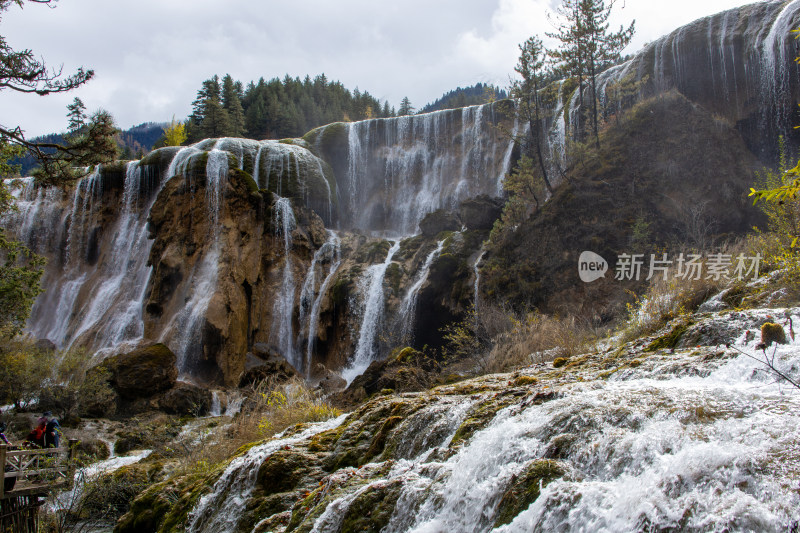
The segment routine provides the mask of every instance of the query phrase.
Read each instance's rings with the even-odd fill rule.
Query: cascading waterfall
[[[341,241],[335,232],[328,230],[328,240],[315,254],[303,285],[300,304],[300,324],[306,324],[305,329],[307,333],[304,367],[305,375],[310,376],[312,360],[319,323],[321,302],[326,293],[333,277],[341,263]],[[316,280],[317,276],[316,265],[327,261],[331,265],[318,291],[316,291]]]
[[[385,296],[383,288],[383,283],[386,271],[400,246],[400,241],[395,241],[389,250],[383,263],[369,266],[359,281],[359,289],[363,298],[363,308],[358,340],[355,352],[351,360],[342,372],[342,376],[349,383],[356,377],[365,371],[374,358],[376,349],[375,344],[383,322]]]
[[[478,312],[480,303],[480,264],[486,252],[485,246],[482,246],[481,250],[473,266],[474,279],[473,298],[473,306],[476,313]]]
[[[444,244],[444,240],[440,240],[434,249],[427,256],[414,282],[409,288],[400,306],[398,314],[398,319],[401,326],[401,338],[405,344],[410,344],[412,340],[412,331],[416,310],[419,291],[427,279],[432,264],[434,260],[441,252]]]
[[[222,188],[226,184],[229,167],[228,152],[218,148],[223,140],[218,140],[209,152],[206,167],[206,176],[205,195],[208,218],[210,247],[196,265],[192,277],[192,291],[191,296],[182,311],[177,315],[175,328],[165,328],[164,337],[177,331],[177,338],[173,350],[176,354],[178,369],[182,375],[191,374],[203,348],[201,329],[205,319],[205,314],[217,287],[221,246],[220,239],[220,220]]]
[[[509,128],[514,117],[507,117],[496,109],[495,103],[454,110],[447,110],[419,115],[346,123],[348,155],[345,178],[341,183],[345,205],[341,209],[342,225],[395,235],[408,235],[416,232],[419,221],[427,214],[439,208],[454,208],[464,199],[481,194],[496,195],[498,177],[506,174],[513,141],[499,133],[496,127],[502,120],[508,121]]]
[[[291,203],[288,198],[279,198],[275,204],[275,225],[276,237],[282,237],[285,257],[281,284],[273,308],[273,317],[270,338],[271,342],[280,349],[282,355],[295,369],[302,370],[302,357],[297,357],[294,345],[293,328],[292,323],[296,288],[290,251],[292,246],[292,233],[296,228],[296,221]]]
[[[563,380],[549,400],[537,403],[533,391],[517,390],[521,398],[496,413],[490,423],[463,442],[451,448],[454,431],[470,414],[472,406],[498,396],[492,392],[452,396],[455,391],[433,396],[424,409],[402,421],[390,437],[391,457],[362,467],[381,473],[337,492],[304,530],[338,532],[354,501],[369,490],[400,486],[383,533],[458,531],[518,533],[533,531],[787,531],[800,516],[794,453],[800,438],[800,396],[786,392],[750,358],[733,350],[724,358],[698,357],[690,349],[645,357],[637,367],[624,365],[615,375],[583,381]],[[537,483],[540,492],[534,502],[498,523],[500,502],[531,468],[555,469],[560,471],[540,485],[541,473],[526,483]],[[776,348],[776,363],[782,372],[796,377],[800,369],[800,341]],[[235,481],[223,476],[214,489],[215,496],[224,487],[251,486],[266,453]],[[720,318],[742,333],[734,344],[746,351],[753,350],[736,313]],[[743,321],[756,324],[770,316],[786,316],[784,309],[754,311]],[[343,469],[322,480],[321,486],[334,477],[352,475],[353,469]],[[534,485],[517,485],[513,496],[519,498]],[[231,498],[241,509],[250,493],[245,489],[242,498]],[[797,308],[789,312],[795,321],[800,320]],[[236,524],[230,523],[222,531],[232,531]],[[480,382],[467,391],[480,390]]]
[[[327,430],[338,427],[345,419],[347,415],[342,415],[337,418],[311,425],[302,431],[289,437],[278,436],[272,440],[252,448],[245,454],[232,461],[215,484],[212,492],[202,497],[195,508],[190,512],[188,531],[192,533],[226,533],[233,532],[250,494],[255,487],[259,467],[265,458],[278,450]]]

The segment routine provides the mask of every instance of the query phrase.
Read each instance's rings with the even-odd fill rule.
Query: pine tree
[[[415,110],[407,96],[402,99],[400,107],[397,114],[399,116],[404,116],[413,114]]]
[[[68,131],[72,133],[76,132],[85,125],[85,123],[87,116],[85,112],[85,106],[80,98],[75,97],[72,104],[67,105],[67,116],[69,120],[68,127]]]
[[[228,128],[224,135],[234,137],[243,137],[245,134],[245,117],[241,102],[241,97],[235,83],[229,74],[223,78],[222,95],[222,106],[227,113],[228,119]]]
[[[561,43],[559,48],[546,51],[552,59],[561,77],[576,80],[579,97],[579,101],[583,103],[584,79],[586,71],[584,58],[585,52],[585,40],[581,24],[579,4],[580,0],[563,0],[562,4],[556,10],[556,14],[559,20],[556,24],[557,29],[556,33],[546,33],[548,37],[555,38]],[[574,117],[575,123],[575,130],[573,134],[576,140],[581,137],[581,115]]]
[[[543,181],[548,193],[552,194],[553,191],[546,167],[542,151],[541,127],[543,108],[541,101],[540,90],[544,87],[547,77],[544,67],[546,53],[541,40],[536,37],[530,37],[526,42],[519,46],[521,53],[515,70],[523,78],[512,86],[512,96],[518,99],[517,116],[528,122],[531,139],[530,149],[538,163]]]
[[[588,80],[591,100],[590,119],[595,142],[599,147],[597,76],[604,69],[619,60],[621,52],[631,40],[635,31],[635,21],[627,28],[622,27],[616,32],[610,32],[608,20],[615,2],[611,0],[607,6],[604,0],[563,0],[563,4],[556,10],[561,20],[556,33],[548,35],[561,41],[561,48],[549,52],[555,58],[561,71],[567,76],[577,80],[580,102],[584,105],[584,79]],[[575,137],[581,136],[579,128]],[[578,125],[581,117],[577,117]]]

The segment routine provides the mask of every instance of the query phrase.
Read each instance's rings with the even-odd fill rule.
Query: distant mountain
[[[167,123],[146,122],[120,132],[116,138],[121,150],[121,159],[133,159],[140,158],[152,149],[157,140],[162,136]],[[29,175],[32,169],[39,165],[35,158],[28,154],[13,163],[21,165],[21,176]],[[64,144],[63,134],[57,134],[53,133],[30,139],[34,142],[55,143]]]
[[[506,91],[489,84],[477,83],[476,85],[464,88],[458,87],[454,90],[450,91],[435,101],[427,105],[418,111],[418,113],[424,113],[447,109],[451,109],[486,103],[492,99],[496,100],[508,97]]]

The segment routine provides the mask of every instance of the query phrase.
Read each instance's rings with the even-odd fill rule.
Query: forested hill
[[[490,84],[484,84],[480,82],[473,86],[463,88],[459,87],[453,90],[448,92],[438,99],[422,108],[419,112],[424,113],[447,109],[453,109],[486,103],[493,100],[497,100],[507,98],[507,92]]]
[[[156,142],[163,136],[165,123],[146,122],[122,131],[115,135],[115,139],[120,149],[120,159],[126,160],[140,158],[151,150]],[[31,154],[27,154],[12,163],[20,165],[20,174],[24,176],[29,175],[31,170],[40,164]],[[63,134],[52,133],[31,139],[34,142],[65,144]]]
[[[361,93],[357,87],[352,92],[337,81],[330,81],[322,74],[312,78],[308,75],[303,79],[286,76],[282,79],[274,78],[267,81],[263,78],[245,85],[227,75],[221,79],[217,76],[204,81],[193,104],[193,111],[188,122],[189,142],[211,137],[243,137],[257,139],[276,139],[300,136],[315,127],[339,121],[350,121],[394,116],[395,112],[388,102],[382,102],[365,91]]]

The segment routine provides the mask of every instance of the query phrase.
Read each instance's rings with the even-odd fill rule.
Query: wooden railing
[[[0,485],[0,500],[8,497],[47,493],[52,489],[68,484],[71,480],[77,444],[77,439],[69,439],[67,447],[37,449],[13,449],[4,444],[0,444],[0,463],[3,469],[3,481]]]

